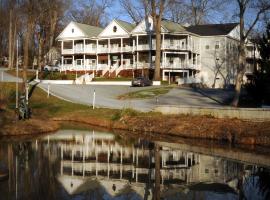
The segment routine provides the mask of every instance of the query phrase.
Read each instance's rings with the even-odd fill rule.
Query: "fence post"
[[[49,98],[50,94],[50,84],[48,82],[47,89],[47,98]]]
[[[93,109],[95,109],[95,97],[96,95],[95,90],[94,88],[93,99],[93,105],[92,103]]]

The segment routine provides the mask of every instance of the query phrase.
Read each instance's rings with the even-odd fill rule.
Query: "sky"
[[[236,15],[232,15],[232,13],[236,13],[237,9],[237,5],[235,4],[236,0],[232,0],[226,1],[224,0],[224,5],[225,5],[222,11],[223,12],[212,12],[208,18],[209,23],[224,23],[237,22],[239,21],[237,16]],[[112,2],[111,7],[107,9],[105,16],[106,17],[106,21],[109,22],[113,20],[114,19],[120,19],[128,22],[132,22],[132,20],[126,13],[121,6],[119,2],[119,0],[112,0]],[[248,12],[246,12],[246,24],[250,24],[253,20],[254,14],[252,10],[248,10]],[[265,26],[265,24],[260,24],[259,22],[256,28],[261,30],[260,26]],[[103,0],[95,0],[99,3],[102,3]],[[137,0],[131,0],[135,3],[139,1]],[[83,1],[90,1],[88,0],[80,0]],[[74,0],[76,1],[74,2],[80,2],[78,1]],[[190,1],[188,0],[183,0],[186,1]]]

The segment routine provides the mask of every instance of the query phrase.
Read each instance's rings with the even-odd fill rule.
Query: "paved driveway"
[[[54,85],[50,84],[50,92],[54,95],[58,97],[75,103],[79,103],[91,106],[93,102],[93,98],[94,90],[96,95],[96,99],[95,103],[97,107],[103,107],[119,109],[126,108],[130,108],[135,109],[141,111],[150,111],[158,105],[181,105],[213,107],[219,106],[221,105],[211,99],[202,95],[201,93],[197,92],[190,88],[174,88],[164,95],[162,95],[157,98],[134,100],[120,100],[116,98],[120,95],[127,93],[154,87],[162,87],[160,86],[154,86],[142,88],[138,87],[121,86],[117,86],[79,85]],[[9,82],[16,82],[17,78],[4,72],[4,70],[0,68],[0,81]],[[39,84],[39,87],[45,90],[49,89],[47,84]],[[2,72],[3,74],[3,81],[2,78]]]
[[[202,106],[220,106],[219,104],[212,100],[191,89],[177,88],[172,89],[169,93],[159,96],[158,98],[134,100],[121,100],[117,99],[118,96],[126,93],[141,90],[146,88],[137,88],[126,86],[109,86],[75,85],[50,85],[50,91],[55,95],[70,101],[84,104],[91,105],[93,101],[93,94],[95,90],[96,96],[96,105],[102,107],[115,108],[119,109],[124,108],[131,108],[142,111],[148,111],[152,110],[155,106],[160,105],[179,105]],[[43,84],[38,85],[46,91],[48,86]],[[156,87],[158,86],[152,86],[147,88]]]
[[[16,82],[18,79],[18,83],[19,82],[23,81],[19,78],[17,79],[16,77],[9,74],[4,71],[8,70],[5,68],[0,68],[0,82]]]

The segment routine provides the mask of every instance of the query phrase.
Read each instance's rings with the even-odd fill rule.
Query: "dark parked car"
[[[146,86],[150,86],[152,85],[152,81],[148,79],[150,78],[145,77],[138,77],[132,80],[132,86],[142,86],[142,87]]]

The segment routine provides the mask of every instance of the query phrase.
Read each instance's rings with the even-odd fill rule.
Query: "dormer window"
[[[74,33],[74,28],[72,28],[72,33]]]
[[[113,28],[113,32],[116,32],[117,31],[117,27],[115,25]]]

